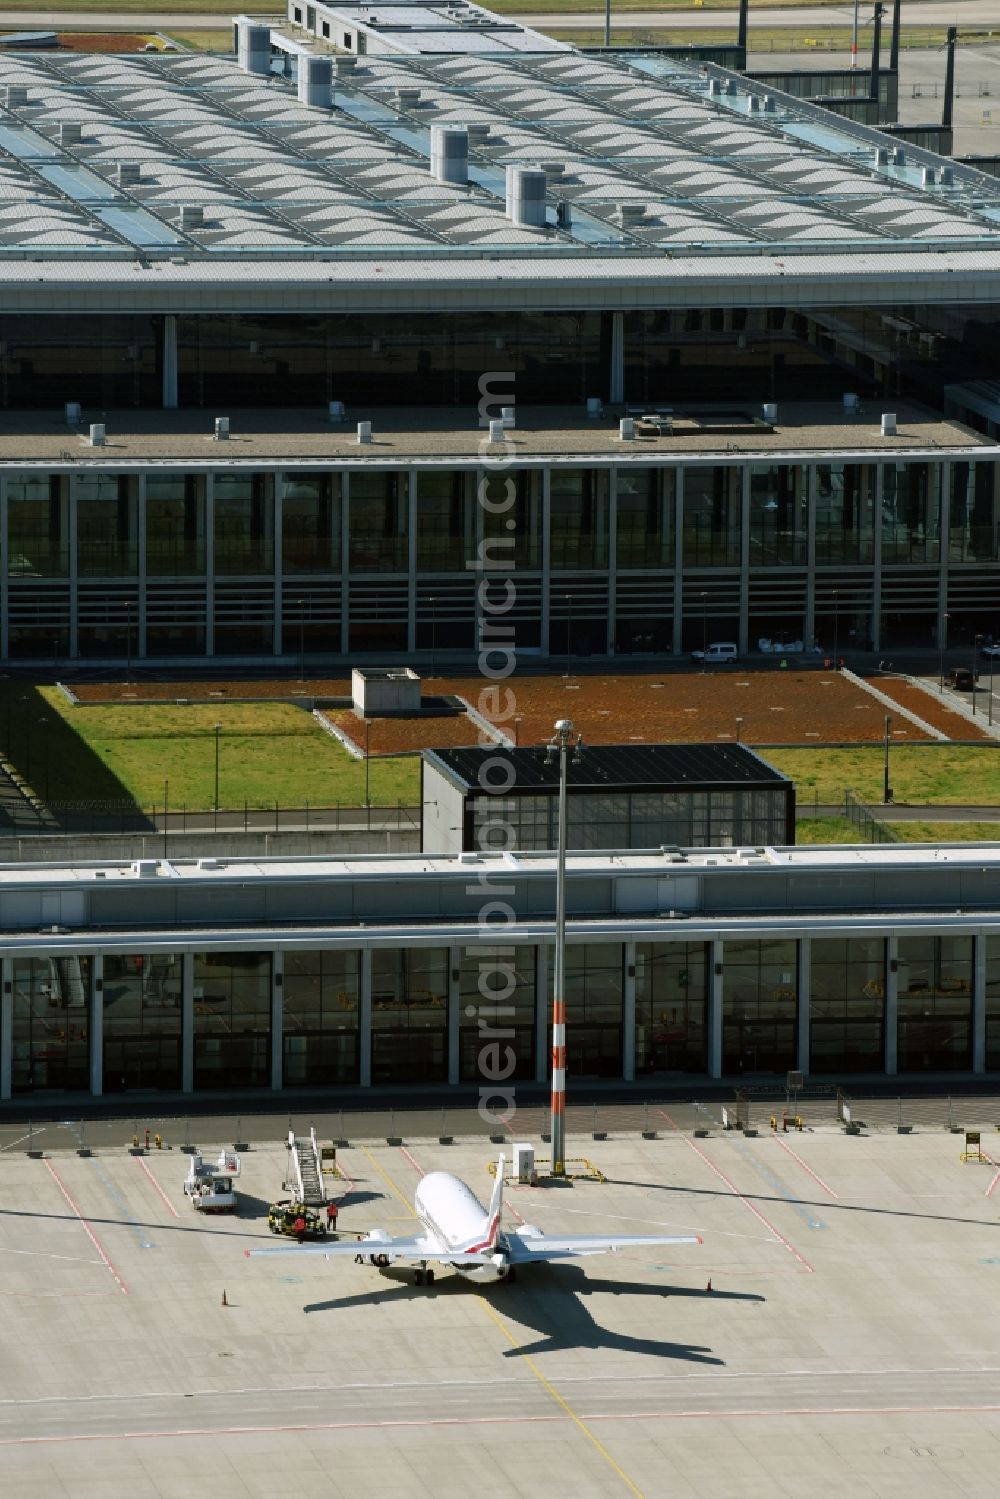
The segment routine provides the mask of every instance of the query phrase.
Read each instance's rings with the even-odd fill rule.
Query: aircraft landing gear
[[[389,1256],[384,1254],[375,1254],[370,1256],[371,1263],[374,1267],[382,1269],[389,1267]]]
[[[435,1278],[435,1273],[433,1269],[425,1267],[415,1269],[415,1285],[433,1285]]]

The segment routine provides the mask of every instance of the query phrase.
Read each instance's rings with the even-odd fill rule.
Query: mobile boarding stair
[[[323,1180],[321,1154],[314,1127],[307,1136],[298,1136],[290,1129],[288,1133],[287,1142],[288,1158],[286,1168],[286,1178],[282,1189],[292,1194],[294,1201],[313,1207],[321,1207],[326,1204],[327,1196]]]

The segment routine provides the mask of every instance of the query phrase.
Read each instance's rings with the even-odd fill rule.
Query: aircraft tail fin
[[[502,1152],[498,1160],[494,1185],[488,1212],[488,1241],[487,1246],[490,1251],[495,1249],[501,1226],[504,1183],[505,1158]]]

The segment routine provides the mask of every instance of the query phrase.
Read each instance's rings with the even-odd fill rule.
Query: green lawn
[[[233,35],[231,30],[198,29],[190,31],[170,31],[167,35],[182,46],[195,50],[200,50],[231,53],[233,48]]]
[[[1000,745],[958,746],[944,744],[924,747],[893,746],[890,753],[890,777],[895,801],[908,803],[1000,805]],[[883,784],[883,751],[880,745],[847,749],[767,749],[762,752],[766,760],[795,780],[800,802],[841,803],[846,787],[867,802],[881,803]]]
[[[365,797],[365,769],[303,711],[285,704],[232,704],[72,707],[55,688],[26,688],[2,682],[0,694],[0,734],[4,724],[5,705],[11,706],[9,739],[12,760],[44,796],[54,802],[119,801],[132,799],[142,806],[163,805],[164,781],[169,781],[169,805],[175,808],[210,809],[214,800],[215,723],[220,723],[220,807],[233,809],[279,805],[288,807],[362,805]],[[419,793],[419,766],[415,757],[371,760],[369,793],[373,804],[415,803]]]
[[[796,820],[796,844],[853,844],[859,841],[858,829],[848,819],[840,817],[819,817],[817,818],[801,818]]]
[[[892,824],[899,841],[942,843],[974,841],[1000,842],[1000,822],[935,822],[916,821]]]

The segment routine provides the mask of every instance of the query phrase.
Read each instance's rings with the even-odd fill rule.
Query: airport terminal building
[[[0,1098],[80,1096],[142,1091],[176,1096],[247,1090],[343,1089],[427,1086],[440,1104],[457,1084],[479,1084],[483,1036],[499,1037],[506,1081],[546,1081],[549,1058],[555,885],[552,853],[284,859],[1,866]],[[1000,845],[744,848],[570,854],[567,867],[567,1049],[571,1080],[772,1080],[797,1067],[817,1082],[843,1084],[862,1077],[1000,1074]]]
[[[1000,182],[727,69],[641,52],[585,54],[469,4],[416,3],[377,7],[291,6],[282,26],[237,20],[235,56],[3,55],[0,80],[0,652],[14,661],[275,662],[295,656],[471,660],[477,640],[475,559],[509,527],[519,653],[627,658],[697,648],[707,639],[833,649],[939,643],[991,629],[1000,555],[999,413],[990,394],[1000,322]]]

